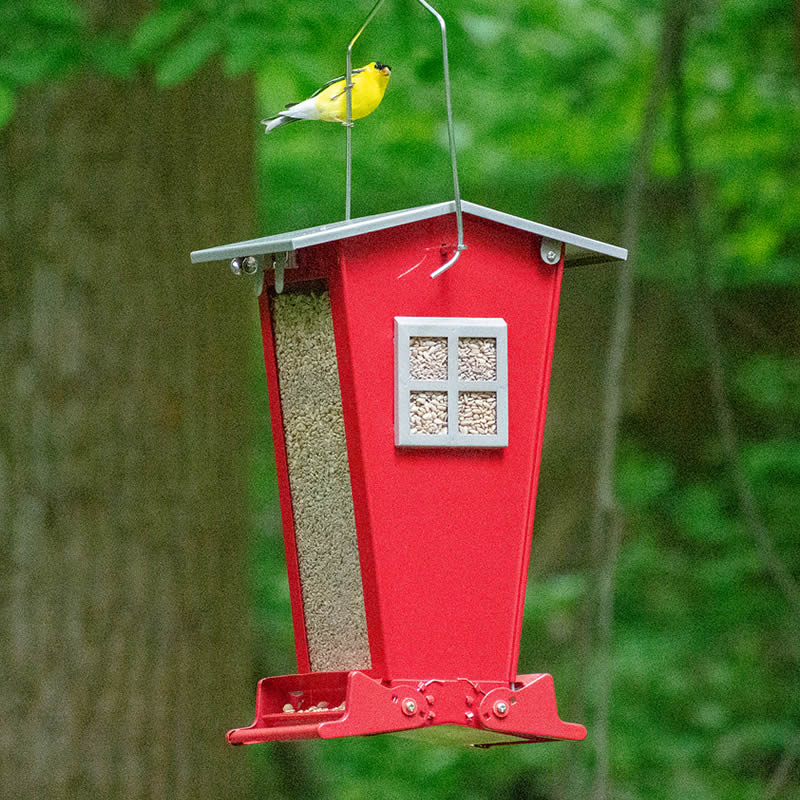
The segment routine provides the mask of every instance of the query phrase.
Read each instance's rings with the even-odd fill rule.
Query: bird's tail
[[[261,124],[265,125],[265,133],[269,133],[276,128],[294,122],[301,121],[297,118],[290,117],[286,116],[278,115],[274,117],[267,119],[261,121]]]

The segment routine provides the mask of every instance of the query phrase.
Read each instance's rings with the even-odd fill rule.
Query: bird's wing
[[[286,104],[285,110],[272,117],[262,120],[262,125],[283,116],[290,117],[295,117],[291,112],[287,113],[288,110],[301,105],[316,97],[327,88],[340,81],[344,81],[346,76],[342,75],[327,82],[305,100]],[[356,69],[351,71],[351,76],[360,73],[364,72],[366,67]],[[332,100],[344,93],[344,89],[332,98]],[[295,118],[309,118],[305,114]]]
[[[315,97],[327,88],[332,85],[340,81],[344,81],[347,75],[343,75],[329,81],[322,86],[309,97]],[[360,69],[351,70],[351,76],[365,71],[365,68],[358,68]]]

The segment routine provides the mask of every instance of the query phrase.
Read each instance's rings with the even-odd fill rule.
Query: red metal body
[[[233,744],[293,738],[324,738],[454,725],[465,727],[474,742],[585,738],[585,728],[559,720],[550,675],[517,675],[517,663],[546,406],[563,262],[552,266],[541,261],[539,236],[468,214],[463,219],[468,247],[455,266],[435,280],[428,276],[451,253],[453,220],[450,214],[297,251],[298,268],[286,272],[286,290],[309,281],[325,281],[331,303],[371,659],[371,670],[310,673],[288,474],[268,292],[261,296],[261,316],[299,674],[260,681],[254,724],[228,733]],[[393,320],[396,316],[503,318],[508,329],[508,447],[492,449],[396,447],[393,432],[394,372]],[[306,707],[327,702],[328,710],[284,712],[286,704]]]
[[[557,714],[552,676],[546,674],[524,675],[511,684],[505,681],[472,681],[468,679],[380,681],[361,671],[304,674],[262,679],[258,687],[255,722],[249,727],[230,731],[226,737],[231,744],[245,744],[276,740],[339,737],[432,729],[444,740],[467,742],[477,746],[558,739],[584,739],[586,732],[583,726],[560,721]],[[459,726],[467,731],[450,731],[444,737],[439,726]],[[292,711],[285,711],[287,697],[292,698]]]

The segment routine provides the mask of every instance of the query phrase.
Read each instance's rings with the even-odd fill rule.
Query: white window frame
[[[395,415],[394,422],[396,446],[421,447],[506,447],[508,443],[508,363],[506,322],[500,318],[395,317]],[[458,379],[458,342],[459,338],[494,338],[496,342],[496,379],[489,381],[464,381]],[[441,434],[424,434],[412,432],[410,428],[410,394],[417,391],[446,392],[448,396],[448,432]],[[496,434],[461,434],[458,429],[458,401],[460,392],[491,392],[496,394]],[[447,381],[410,379],[410,341],[412,337],[447,338]]]

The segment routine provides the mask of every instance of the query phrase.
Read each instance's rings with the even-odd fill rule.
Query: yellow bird
[[[346,100],[345,77],[341,76],[327,83],[304,101],[287,105],[285,109],[275,116],[261,121],[265,126],[265,134],[278,127],[301,120],[319,120],[346,124]],[[374,61],[359,69],[352,70],[351,115],[353,120],[362,118],[373,112],[378,106],[383,98],[391,73],[389,65]]]

